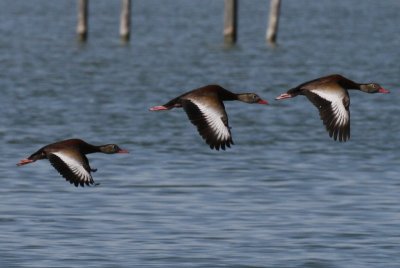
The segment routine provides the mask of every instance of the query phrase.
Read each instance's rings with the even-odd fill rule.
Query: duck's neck
[[[362,85],[355,82],[346,78],[342,78],[338,83],[339,83],[339,85],[346,89],[350,89],[361,90],[361,87]]]
[[[242,94],[236,94],[227,90],[223,88],[219,88],[221,89],[217,91],[217,94],[220,99],[224,101],[228,101],[237,100],[239,99],[239,95],[244,95]]]
[[[85,154],[89,154],[94,153],[101,152],[101,147],[103,146],[97,146],[86,143],[82,144],[81,145],[81,149]]]

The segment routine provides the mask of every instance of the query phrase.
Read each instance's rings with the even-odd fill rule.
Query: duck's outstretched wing
[[[322,120],[329,134],[333,139],[345,142],[350,138],[350,112],[349,107],[350,103],[350,99],[346,90],[342,90],[340,95],[336,92],[325,90],[320,90],[316,89],[314,90],[310,90],[305,92],[305,94],[310,101],[318,108],[321,120]]]
[[[73,154],[61,152],[55,152],[48,154],[48,158],[53,167],[68,181],[76,186],[81,186],[90,185],[94,183],[94,181],[91,175],[91,170],[89,166],[85,160],[85,156],[78,153]]]
[[[192,123],[196,126],[199,133],[210,147],[212,149],[220,150],[220,148],[224,150],[232,144],[234,144],[232,138],[230,128],[228,122],[228,117],[225,110],[224,106],[222,102],[212,105],[208,104],[197,99],[186,99],[182,101],[182,105],[189,118]]]

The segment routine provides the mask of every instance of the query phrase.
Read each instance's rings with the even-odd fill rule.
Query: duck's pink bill
[[[265,100],[262,100],[258,101],[258,104],[267,104],[269,103]]]
[[[118,153],[129,153],[129,151],[124,149],[120,149],[120,150],[116,152]]]
[[[390,91],[383,88],[380,88],[378,92],[380,93],[384,93],[385,94],[390,93]]]

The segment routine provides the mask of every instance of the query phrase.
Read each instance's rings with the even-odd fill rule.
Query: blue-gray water
[[[90,1],[89,39],[86,45],[79,45],[75,39],[76,1],[24,1],[2,0],[0,4],[0,140],[1,144],[0,233],[0,267],[326,267],[400,267],[400,142],[399,138],[400,34],[400,0],[283,1],[277,48],[270,48],[264,41],[269,1],[240,1],[238,43],[230,48],[222,44],[223,1],[133,1],[132,38],[130,45],[121,45],[118,36],[120,1]],[[182,110],[149,113],[148,107],[162,104],[181,93],[211,83],[217,83],[235,92],[254,91],[271,102],[269,106],[255,105],[233,102],[226,104],[235,144],[230,150],[220,152],[209,150]],[[304,97],[278,102],[273,97],[300,83],[329,73],[340,73],[356,81],[364,82],[375,81],[392,92],[388,95],[351,92],[351,140],[346,143],[334,142],[325,130],[315,107]],[[15,164],[45,144],[76,136],[94,144],[116,143],[132,152],[128,155],[88,155],[92,166],[99,170],[93,175],[98,187],[75,188],[68,183],[45,160],[17,168]]]

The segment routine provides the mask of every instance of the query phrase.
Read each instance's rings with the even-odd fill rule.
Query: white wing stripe
[[[328,101],[331,102],[331,105],[333,113],[335,117],[335,126],[342,126],[346,124],[349,120],[349,116],[348,112],[343,104],[343,100],[344,94],[340,94],[340,95],[334,92],[328,91],[321,91],[317,89],[318,90],[310,90],[311,92]]]
[[[211,107],[202,103],[195,102],[197,103],[195,103],[204,116],[206,121],[210,127],[214,131],[217,136],[218,140],[226,140],[230,138],[230,134],[229,129],[225,125],[221,118],[224,115],[222,115],[217,111]]]
[[[82,164],[75,159],[64,154],[57,152],[53,154],[60,158],[77,177],[79,177],[80,180],[84,182],[90,182],[92,177],[91,177],[90,173],[87,172],[82,165]]]

